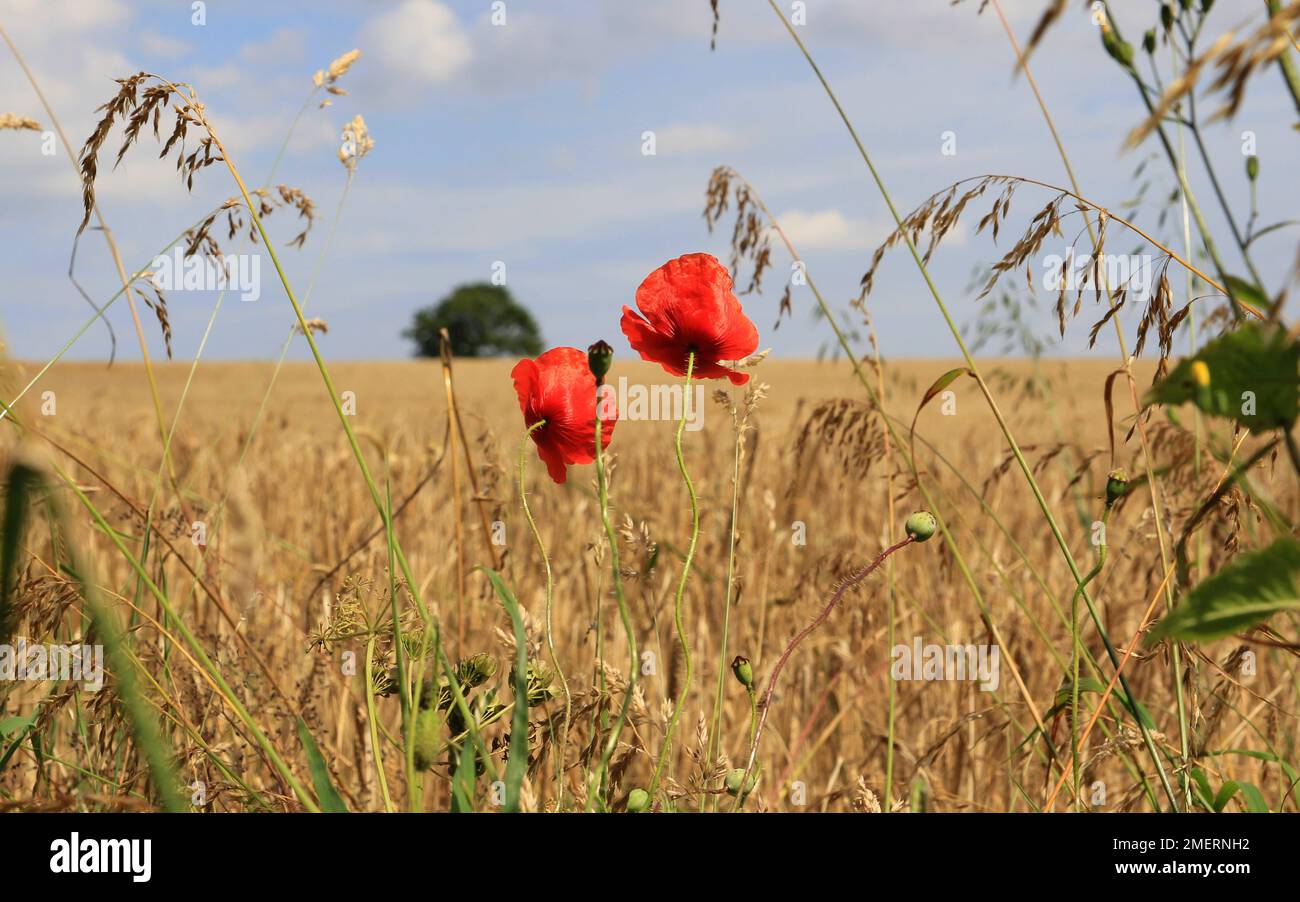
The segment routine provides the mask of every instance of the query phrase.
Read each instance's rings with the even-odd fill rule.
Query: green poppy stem
[[[675,436],[675,447],[678,466],[690,498],[692,521],[691,535],[675,597],[674,622],[685,665],[684,679],[676,700],[653,776],[648,789],[649,795],[653,798],[669,756],[673,735],[689,692],[692,675],[692,661],[684,623],[684,593],[698,543],[700,518],[697,494],[685,464],[682,442],[685,425],[690,414],[691,380],[694,369],[695,354],[691,351],[688,356],[683,391],[682,414]]]

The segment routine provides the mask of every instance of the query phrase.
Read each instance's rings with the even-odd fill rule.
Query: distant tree
[[[415,313],[411,327],[403,332],[403,336],[415,342],[417,356],[434,357],[439,355],[439,332],[444,328],[448,330],[454,352],[459,356],[476,357],[507,356],[537,356],[543,349],[542,337],[536,322],[530,312],[516,301],[505,287],[482,282],[458,286],[435,306],[423,308]]]

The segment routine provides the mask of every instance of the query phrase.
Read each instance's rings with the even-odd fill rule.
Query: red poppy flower
[[[693,376],[701,378],[729,378],[733,384],[740,385],[748,381],[749,376],[722,365],[720,361],[740,360],[755,352],[759,340],[756,326],[745,314],[733,291],[732,278],[723,265],[710,254],[694,253],[671,260],[650,274],[636,291],[636,304],[641,314],[624,305],[621,326],[632,347],[646,360],[658,363],[670,374],[685,376],[688,355],[694,353]]]
[[[525,359],[518,362],[511,374],[526,425],[530,426],[544,419],[545,424],[530,433],[553,481],[561,484],[566,481],[566,465],[592,463],[595,453],[596,381],[589,368],[587,353],[572,347],[550,349],[534,360]],[[609,446],[618,410],[609,398],[602,405],[602,448]]]

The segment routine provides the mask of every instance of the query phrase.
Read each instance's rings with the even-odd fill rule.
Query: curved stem
[[[747,785],[754,766],[763,728],[770,710],[772,698],[780,675],[786,663],[799,643],[821,625],[830,615],[848,590],[858,585],[884,562],[893,553],[915,542],[911,535],[881,551],[874,560],[841,580],[818,616],[791,639],[782,655],[775,664],[760,706],[761,710],[755,727],[744,774],[740,782],[742,790]],[[743,792],[737,795],[738,806],[743,803]]]
[[[675,436],[675,447],[678,466],[689,495],[692,519],[691,535],[675,597],[674,621],[684,660],[685,670],[683,683],[677,697],[648,792],[653,797],[670,753],[672,737],[689,693],[692,671],[692,662],[684,624],[684,593],[698,542],[699,530],[699,506],[695,488],[685,465],[682,442],[685,425],[689,415],[691,398],[690,392],[695,360],[695,353],[691,351],[688,355],[683,391],[682,414]]]
[[[635,631],[625,597],[619,560],[617,537],[609,517],[608,490],[603,454],[603,425],[601,417],[601,390],[603,386],[598,384],[595,409],[595,459],[601,520],[609,546],[613,586],[617,604],[628,642],[630,664],[623,702],[613,728],[604,744],[597,770],[588,786],[588,805],[605,790],[604,782],[609,764],[627,720],[636,685],[639,668],[639,659]]]
[[[545,424],[546,420],[540,420],[527,428],[521,440],[520,447],[518,473],[519,494],[522,507],[542,560],[545,574],[545,625],[548,648],[554,668],[561,681],[565,699],[565,706],[557,768],[557,809],[562,809],[564,789],[563,775],[571,713],[571,692],[557,654],[552,624],[553,575],[549,557],[543,540],[528,503],[526,489],[526,470],[528,439],[534,431]]]

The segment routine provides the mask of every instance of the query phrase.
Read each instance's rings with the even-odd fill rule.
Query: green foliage
[[[1300,411],[1300,388],[1296,379],[1300,366],[1300,344],[1288,340],[1283,330],[1268,324],[1250,322],[1209,343],[1195,355],[1185,359],[1147,393],[1145,403],[1175,405],[1190,402],[1206,413],[1231,419],[1255,433],[1291,427]]]
[[[1192,641],[1210,640],[1235,633],[1260,623],[1279,611],[1300,611],[1300,594],[1297,590],[1297,577],[1300,573],[1300,540],[1287,536],[1278,539],[1267,548],[1242,555],[1192,589],[1182,600],[1173,612],[1157,623],[1147,637],[1148,643],[1167,637]]]
[[[411,327],[403,332],[403,336],[415,342],[417,356],[436,357],[440,352],[440,330],[447,329],[455,354],[466,357],[535,356],[542,352],[543,344],[539,328],[531,313],[516,301],[506,287],[480,282],[459,286],[433,307],[423,308],[415,313]]]
[[[298,717],[297,724],[298,734],[306,755],[314,788],[322,811],[334,813],[346,813],[348,809],[336,789],[330,777],[328,768],[318,746],[304,721]]]

